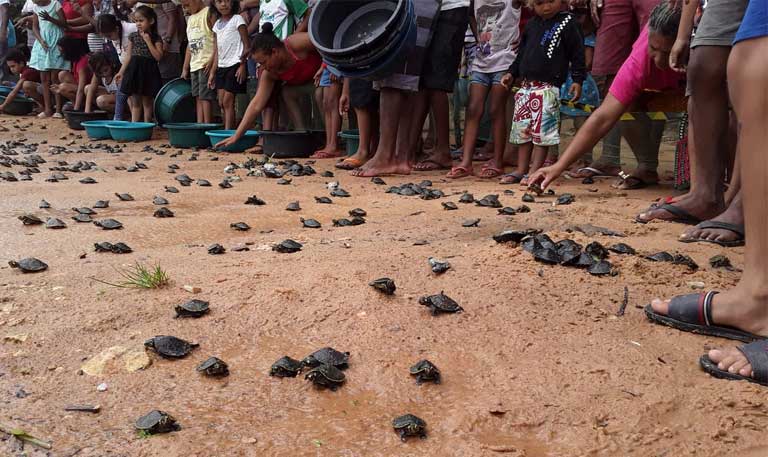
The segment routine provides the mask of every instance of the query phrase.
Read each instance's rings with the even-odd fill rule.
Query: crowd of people
[[[447,178],[499,179],[501,183],[545,188],[562,175],[580,179],[617,176],[616,188],[631,190],[658,183],[659,148],[665,122],[640,114],[631,122],[620,122],[625,112],[645,113],[660,101],[676,101],[689,118],[687,149],[690,156],[691,188],[683,196],[663,197],[636,217],[637,222],[664,221],[690,224],[679,241],[714,243],[727,248],[748,243],[742,280],[731,291],[701,293],[654,301],[645,309],[649,319],[678,329],[744,341],[745,347],[713,350],[701,358],[701,366],[713,376],[768,384],[768,225],[768,167],[762,155],[768,141],[768,1],[759,0],[412,0],[419,27],[416,41],[393,74],[374,81],[351,78],[324,64],[307,31],[314,1],[297,0],[155,0],[27,0],[20,18],[9,18],[9,0],[0,0],[0,78],[17,80],[0,111],[22,91],[41,105],[39,117],[61,116],[63,100],[68,100],[73,109],[114,111],[116,119],[152,120],[152,100],[164,83],[178,77],[189,79],[199,122],[213,122],[217,107],[225,127],[236,132],[219,144],[226,147],[256,125],[265,130],[305,129],[319,119],[326,128],[326,145],[312,157],[338,160],[334,166],[361,177],[445,170]],[[356,118],[360,141],[358,150],[348,157],[337,138],[345,116]],[[458,148],[451,150],[449,93],[454,92],[454,110],[465,110],[463,129],[454,129]],[[566,149],[559,151],[563,112],[573,118],[577,133]],[[637,168],[627,173],[621,168],[620,147],[623,136],[637,159]],[[28,43],[15,43],[18,28],[27,28]],[[593,150],[602,140],[602,154],[593,158]],[[427,118],[429,134],[423,138]]]

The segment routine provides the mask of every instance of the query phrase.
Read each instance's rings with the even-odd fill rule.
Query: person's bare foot
[[[708,352],[709,359],[716,364],[719,369],[730,373],[752,378],[754,377],[753,369],[743,352],[735,347],[727,347],[729,348],[717,349],[713,349]]]
[[[714,227],[708,228],[701,228],[695,226],[689,228],[679,237],[680,241],[688,242],[696,240],[700,240],[715,241],[723,243],[734,242],[743,240],[743,236],[736,232],[723,228],[718,228]],[[736,227],[740,227],[743,232],[744,220],[743,208],[740,195],[737,195],[730,206],[721,214],[707,221],[722,223]]]
[[[397,162],[390,162],[376,158],[380,155],[377,154],[363,166],[350,172],[351,176],[362,177],[372,177],[386,175],[409,175],[411,172],[411,168],[407,163]]]
[[[338,148],[330,147],[326,146],[326,147],[315,152],[310,158],[315,159],[321,159],[338,158],[344,156],[345,152]]]

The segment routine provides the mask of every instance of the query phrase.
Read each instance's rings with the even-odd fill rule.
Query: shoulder
[[[239,14],[234,14],[231,20],[233,22],[234,26],[238,27],[242,25],[246,25],[246,22],[244,18]]]

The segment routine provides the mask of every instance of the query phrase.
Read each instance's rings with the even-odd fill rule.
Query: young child
[[[10,50],[6,56],[6,62],[12,74],[17,75],[19,79],[14,88],[6,97],[4,103],[0,105],[0,113],[2,113],[7,105],[13,102],[16,96],[23,90],[26,96],[37,101],[39,105],[43,105],[43,101],[39,91],[41,91],[41,80],[39,71],[27,66],[28,57],[21,49],[15,48]]]
[[[101,110],[113,113],[115,109],[116,97],[119,87],[115,80],[115,76],[120,67],[110,56],[104,53],[93,53],[87,61],[92,73],[91,83],[86,86],[85,112],[91,112],[94,106]]]
[[[197,123],[212,123],[212,102],[217,99],[215,91],[209,88],[207,83],[213,63],[213,15],[209,13],[210,8],[205,6],[202,0],[182,0],[182,6],[185,12],[189,15],[187,19],[187,36],[188,42],[182,74],[182,78],[190,79],[192,95],[196,100]]]
[[[521,79],[521,88],[515,96],[515,107],[510,142],[519,145],[517,170],[502,179],[502,183],[520,183],[527,186],[527,174],[535,171],[542,166],[549,146],[559,144],[560,86],[566,79],[570,65],[573,81],[569,91],[573,101],[581,97],[581,86],[585,78],[585,61],[583,41],[578,23],[571,14],[562,11],[562,0],[529,0],[536,14],[526,25],[518,55],[501,84],[510,89],[515,78]]]
[[[50,117],[61,118],[61,99],[59,95],[55,95],[55,112],[52,104],[50,87],[52,82],[58,84],[58,71],[63,70],[70,70],[70,65],[62,56],[57,44],[64,35],[63,31],[52,22],[40,20],[39,14],[45,13],[64,22],[64,14],[61,6],[57,0],[33,0],[35,4],[32,19],[33,23],[32,30],[36,38],[31,54],[29,63],[31,67],[41,72],[42,94],[44,103],[44,111],[39,114],[40,118]]]
[[[492,122],[493,156],[483,167],[479,177],[488,179],[495,178],[503,174],[503,158],[506,140],[506,108],[509,90],[500,83],[507,70],[516,59],[519,40],[519,24],[522,6],[518,0],[475,0],[473,9],[470,13],[470,24],[477,39],[477,47],[470,69],[471,73],[468,108],[466,114],[462,162],[447,174],[448,178],[456,179],[474,174],[472,164],[480,123],[484,113],[486,100],[490,91],[490,114]]]
[[[128,55],[115,78],[120,85],[120,92],[131,97],[131,113],[133,123],[142,120],[142,110],[144,122],[151,122],[153,117],[153,102],[162,85],[158,64],[163,55],[164,46],[163,41],[158,32],[156,15],[153,9],[143,5],[136,8],[133,17],[138,30],[129,36]]]
[[[122,20],[111,14],[103,14],[97,18],[97,28],[98,32],[105,40],[109,40],[121,64],[124,63],[129,53],[128,48],[130,41],[130,35],[137,31],[136,24]],[[125,108],[128,100],[128,96],[119,91],[119,83],[118,90],[115,98],[114,115],[114,120],[123,120]]]
[[[215,0],[210,10],[217,19],[213,27],[214,54],[213,59],[213,66],[208,79],[208,87],[218,91],[218,99],[224,119],[225,129],[230,130],[236,128],[235,103],[235,96],[246,92],[247,66],[246,68],[247,51],[250,46],[245,20],[238,14],[240,9],[239,0]]]
[[[379,92],[373,89],[373,83],[369,81],[358,79],[344,78],[342,93],[339,102],[339,110],[341,115],[347,114],[350,107],[354,110],[358,125],[359,139],[358,150],[352,155],[336,163],[336,168],[347,170],[354,170],[365,164],[369,159],[373,151],[377,149],[378,144],[379,120]]]
[[[92,75],[88,66],[89,48],[85,40],[65,36],[59,40],[58,45],[60,51],[65,60],[70,63],[71,70],[64,70],[60,71],[58,76],[59,84],[52,86],[52,91],[62,97],[74,102],[74,110],[78,111],[82,110],[85,100],[85,87],[91,79]]]
[[[320,92],[319,97],[316,92],[316,100],[320,109],[322,109],[326,136],[325,146],[316,152],[310,157],[316,159],[324,159],[341,157],[344,153],[338,143],[338,134],[341,129],[341,116],[339,112],[339,102],[342,91],[342,85],[338,76],[334,74],[328,69],[326,65],[322,65],[315,76],[315,81],[316,91]]]

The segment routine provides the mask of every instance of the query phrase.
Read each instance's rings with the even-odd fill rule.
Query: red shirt
[[[277,75],[278,79],[285,82],[286,85],[302,85],[313,81],[314,76],[322,64],[322,60],[320,56],[316,51],[312,51],[303,59],[299,59],[292,50],[288,42],[285,42],[285,48],[291,55],[296,60],[293,66],[286,71]]]
[[[73,5],[71,0],[63,0],[62,3],[62,10],[66,20],[76,19],[81,17],[80,13],[74,10]],[[78,32],[66,31],[65,36],[76,38],[87,38],[87,33],[82,32]],[[86,5],[91,4],[91,0],[74,0],[82,7]]]
[[[30,67],[27,67],[21,72],[20,77],[26,81],[29,81],[37,83],[41,83],[40,75],[39,71]]]
[[[72,72],[74,79],[75,83],[79,83],[79,76],[80,70],[85,69],[86,79],[89,83],[92,77],[92,73],[88,64],[88,54],[84,54],[78,61],[73,64],[72,68]]]

